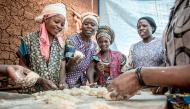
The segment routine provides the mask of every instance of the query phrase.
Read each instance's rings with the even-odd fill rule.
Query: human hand
[[[43,78],[39,78],[37,83],[42,86],[44,90],[54,90],[58,89],[56,85],[51,81]]]
[[[39,77],[40,76],[36,73],[24,67],[17,65],[11,65],[7,67],[7,71],[9,75],[10,78],[14,81],[15,81],[16,85],[23,87],[30,87],[34,85],[37,81]]]
[[[155,88],[151,88],[152,94],[158,95],[162,95],[169,90],[168,89],[167,87],[153,87]]]
[[[85,57],[83,53],[80,51],[76,50],[74,53],[74,58],[77,58],[78,60],[84,58]]]
[[[90,86],[88,87],[94,88],[98,88],[98,84],[96,83],[92,83],[88,85]]]
[[[104,63],[102,62],[98,62],[97,64],[97,68],[99,71],[104,73]]]
[[[112,92],[114,93],[110,95],[112,95],[111,97],[115,99],[120,98],[120,96],[124,96],[126,100],[127,99],[128,99],[133,96],[134,96],[136,92],[142,88],[142,87],[139,83],[137,79],[136,80],[135,70],[131,70],[122,74],[118,77],[114,79],[110,85],[108,87],[108,91]]]
[[[7,68],[7,72],[10,78],[14,81],[19,80],[24,78],[29,71],[30,73],[30,70],[18,65],[9,65]]]
[[[67,84],[64,82],[60,82],[59,85],[59,89],[62,90],[66,88],[68,88],[68,84]]]

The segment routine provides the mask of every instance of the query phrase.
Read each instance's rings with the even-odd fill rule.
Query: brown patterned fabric
[[[169,22],[164,35],[166,52],[165,50],[166,56],[166,60],[167,66],[172,66],[181,65],[190,64],[190,1],[188,0],[176,0],[175,6],[172,9],[170,16]]]
[[[186,65],[190,64],[190,0],[176,0],[175,4],[171,11],[170,16],[169,22],[165,31],[164,38],[164,42],[166,50],[165,49],[166,59],[166,65],[169,66],[173,66]],[[170,88],[170,92],[175,94],[173,95],[169,95],[168,98],[168,108],[171,109],[189,109],[190,107],[189,103],[188,103],[185,101],[184,100],[180,102],[180,100],[175,98],[177,97],[179,98],[177,95],[179,93],[183,96],[189,97],[190,89],[190,88],[183,88],[185,89],[177,88]],[[179,97],[181,98],[179,99],[183,98],[183,97]]]

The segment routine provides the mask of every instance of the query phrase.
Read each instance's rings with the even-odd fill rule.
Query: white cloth
[[[41,23],[42,23],[44,15],[53,14],[59,14],[64,16],[65,18],[65,22],[64,29],[66,29],[68,25],[67,20],[66,13],[66,9],[64,4],[62,3],[55,3],[57,4],[52,4],[45,6],[40,15],[35,18],[35,21]]]
[[[99,20],[98,15],[94,14],[96,13],[87,12],[82,14],[82,20],[81,18],[82,24],[84,20],[88,18],[92,19],[93,20],[98,24],[99,24]]]

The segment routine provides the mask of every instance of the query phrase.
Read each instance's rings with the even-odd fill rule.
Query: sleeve
[[[165,67],[166,65],[165,50],[162,46],[161,54],[161,58],[162,64],[159,66]]]
[[[135,45],[132,45],[129,51],[129,56],[128,54],[126,66],[127,68],[125,69],[129,70],[134,68],[133,64],[133,60],[132,56],[133,54],[132,53],[134,46]]]
[[[121,54],[121,62],[120,60],[121,64],[121,71],[122,73],[126,71],[125,68],[126,62],[127,60],[125,55],[123,54]]]
[[[99,61],[100,63],[100,60],[98,56],[96,55],[92,55],[91,57],[91,61],[94,62],[98,63]]]
[[[73,41],[72,40],[68,38],[66,41],[65,48],[65,58],[68,59],[75,57],[74,56],[75,51],[75,47]]]
[[[17,52],[17,56],[22,59],[26,66],[27,65],[28,67],[29,63],[29,59],[28,46],[23,39],[21,39],[21,43],[19,47]]]
[[[123,54],[121,54],[121,59],[120,63],[121,61],[121,66],[124,66],[126,63],[126,56]]]
[[[122,67],[121,71],[124,72],[126,71],[134,68],[133,63],[132,55],[133,47],[135,46],[132,45],[129,51],[128,57],[126,59],[126,64],[122,66]]]

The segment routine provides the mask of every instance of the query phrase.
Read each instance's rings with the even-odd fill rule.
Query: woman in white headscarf
[[[18,49],[17,53],[20,59],[20,64],[21,64],[27,67],[31,70],[38,73],[40,76],[46,79],[51,81],[59,87],[64,89],[64,82],[65,84],[64,75],[65,71],[64,50],[64,43],[61,36],[59,38],[58,34],[65,29],[66,29],[67,25],[66,14],[66,9],[64,4],[60,3],[55,3],[57,4],[52,4],[45,6],[41,13],[38,17],[35,18],[36,22],[40,23],[40,27],[39,31],[35,32],[32,32],[21,38],[21,43]],[[26,93],[32,93],[38,91],[44,90],[44,88],[37,85],[35,86],[37,87],[33,88],[27,89]]]
[[[96,54],[96,50],[97,46],[95,42],[92,40],[92,36],[95,34],[98,27],[98,17],[96,14],[89,12],[82,14],[81,20],[82,22],[81,32],[76,34],[71,35],[66,41],[65,55],[66,59],[66,71],[67,69],[66,78],[66,83],[68,84],[69,88],[75,87],[79,87],[82,85],[86,85],[86,75],[85,73],[89,65],[91,60],[90,57],[95,54]],[[82,54],[80,55],[75,55],[77,54]]]

